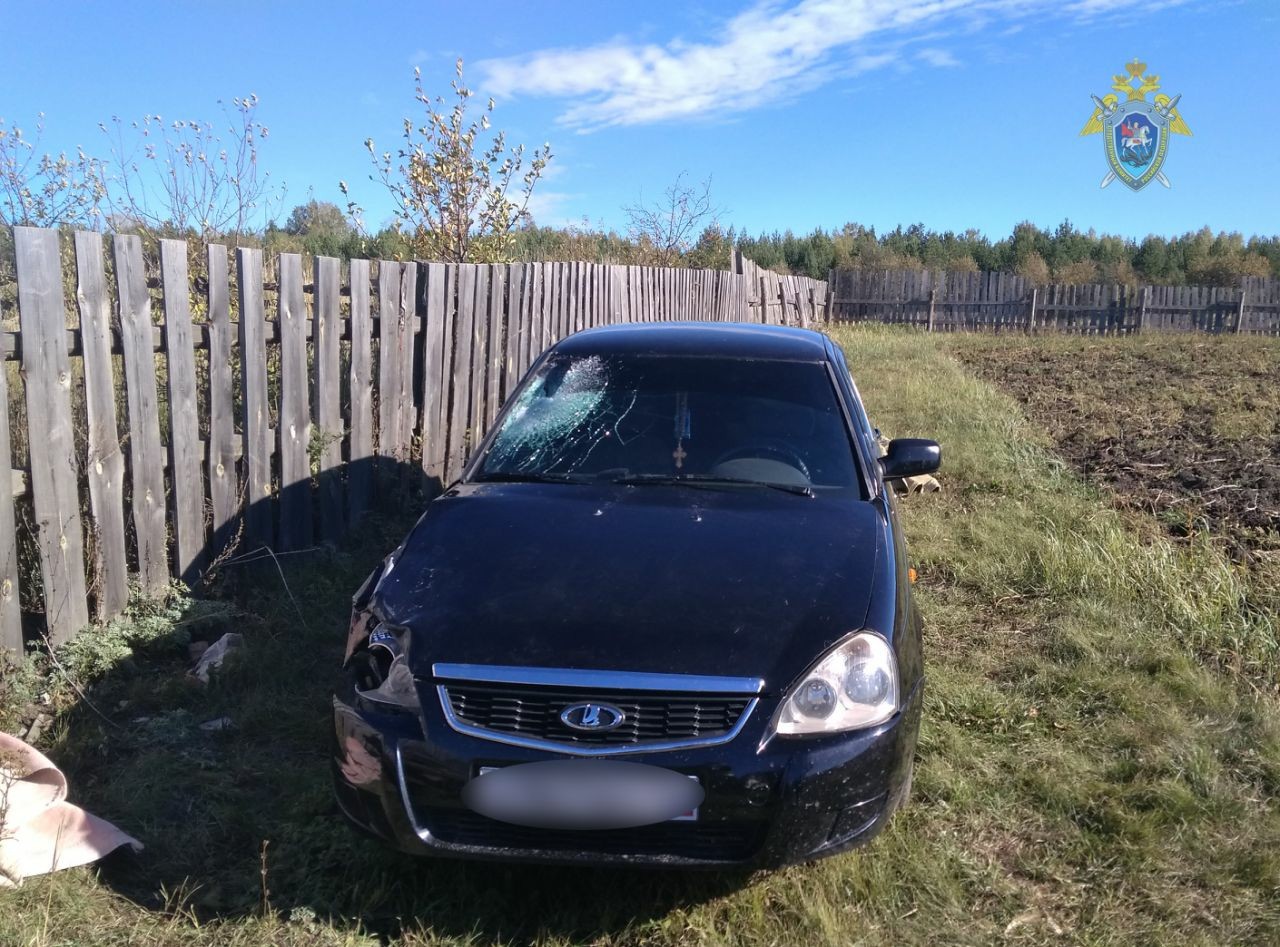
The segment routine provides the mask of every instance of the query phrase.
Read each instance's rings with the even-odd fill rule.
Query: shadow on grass
[[[339,670],[352,592],[413,523],[426,500],[414,499],[395,514],[377,514],[339,549],[325,549],[274,559],[251,556],[226,566],[213,594],[235,606],[218,612],[193,601],[173,623],[173,634],[156,640],[94,685],[90,699],[115,725],[81,704],[64,717],[55,754],[68,773],[76,800],[120,825],[147,845],[141,856],[119,853],[101,863],[100,877],[108,886],[147,908],[188,908],[201,920],[233,918],[268,909],[283,915],[326,918],[339,927],[393,937],[407,929],[486,941],[550,936],[585,938],[625,930],[678,909],[725,894],[743,885],[746,875],[521,866],[414,859],[358,835],[342,818],[333,801],[330,778],[331,690]],[[228,630],[242,633],[246,642],[206,688],[187,675],[187,641],[216,639]],[[232,721],[226,730],[205,731],[200,724],[225,717]]]

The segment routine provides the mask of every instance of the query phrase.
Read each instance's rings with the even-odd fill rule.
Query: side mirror
[[[938,470],[941,464],[941,447],[936,441],[918,438],[901,438],[890,441],[886,454],[879,461],[884,479],[890,480],[930,474]]]

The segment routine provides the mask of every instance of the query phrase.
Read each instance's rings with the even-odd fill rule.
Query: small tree
[[[1032,250],[1025,253],[1019,258],[1015,267],[1016,274],[1025,278],[1037,285],[1047,284],[1051,278],[1050,269],[1044,258],[1037,252]]]
[[[101,220],[101,205],[106,195],[104,165],[98,160],[88,156],[78,147],[74,158],[62,152],[55,156],[38,150],[44,129],[44,116],[38,115],[34,140],[27,137],[20,126],[6,127],[5,120],[0,116],[0,226],[26,225],[44,227],[60,226],[96,227]]]
[[[284,230],[294,236],[344,237],[350,233],[352,228],[342,210],[335,203],[312,200],[304,204],[294,207],[286,221]]]
[[[514,230],[528,217],[528,204],[534,190],[552,156],[549,143],[534,151],[527,169],[523,144],[508,150],[504,131],[490,134],[494,99],[489,99],[479,119],[468,119],[468,104],[474,93],[463,84],[463,60],[456,60],[450,107],[443,96],[431,97],[423,87],[420,69],[415,69],[415,97],[426,113],[421,125],[408,117],[403,120],[402,143],[396,152],[377,153],[373,138],[365,139],[376,172],[369,179],[382,182],[394,200],[396,217],[412,241],[414,253],[423,258],[453,262],[502,262],[510,258]],[[353,201],[348,211],[358,223],[362,211]],[[339,182],[344,194],[348,192],[344,182]]]
[[[673,183],[665,189],[661,198],[651,203],[644,202],[643,195],[638,203],[624,208],[628,222],[628,234],[655,266],[672,266],[689,249],[695,235],[706,225],[715,223],[721,211],[712,205],[710,176],[698,185],[685,184],[685,173],[681,172]]]
[[[705,269],[725,269],[729,266],[734,247],[734,234],[732,229],[726,234],[716,222],[706,226],[687,255],[686,261],[690,267]]]
[[[1090,284],[1099,282],[1099,267],[1092,260],[1084,259],[1060,265],[1054,272],[1054,278],[1057,282],[1067,284]]]
[[[109,204],[115,219],[154,229],[198,234],[203,238],[246,232],[255,217],[270,216],[283,195],[259,167],[259,146],[268,136],[268,128],[254,117],[259,99],[254,95],[233,99],[230,109],[220,100],[226,124],[222,129],[207,121],[181,119],[166,123],[159,115],[146,115],[141,122],[126,123],[117,116],[99,126],[110,139],[113,173],[109,182]]]

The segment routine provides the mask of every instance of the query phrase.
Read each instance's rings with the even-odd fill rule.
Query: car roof
[[[558,353],[577,355],[630,354],[704,356],[800,361],[827,361],[826,336],[811,330],[781,326],[739,323],[682,321],[654,323],[630,323],[586,329],[563,340],[553,348]]]

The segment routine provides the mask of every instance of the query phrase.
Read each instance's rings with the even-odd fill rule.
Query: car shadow
[[[352,592],[409,529],[430,495],[418,485],[401,492],[340,545],[288,556],[246,555],[225,561],[206,596],[173,602],[136,637],[131,657],[118,662],[56,724],[49,752],[69,776],[72,799],[138,838],[147,847],[138,855],[123,850],[98,863],[100,881],[144,908],[171,912],[180,907],[201,921],[241,917],[266,910],[300,920],[314,919],[390,939],[410,930],[490,942],[543,938],[591,939],[615,933],[731,892],[747,883],[748,873],[543,866],[416,859],[360,835],[345,822],[333,800],[330,776],[331,694],[341,662]],[[230,631],[243,638],[206,686],[190,675],[190,643],[213,642]]]

